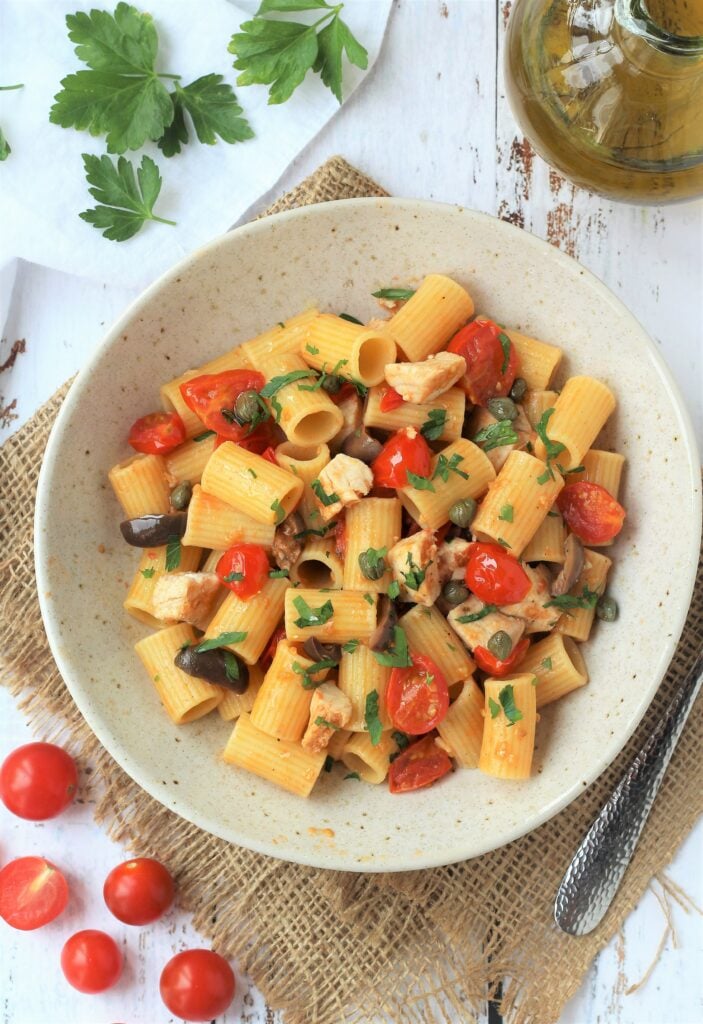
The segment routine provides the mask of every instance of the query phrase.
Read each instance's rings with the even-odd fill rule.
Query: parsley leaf
[[[319,348],[316,347],[308,343],[307,342],[305,347],[306,351],[312,355],[316,355],[319,354]]]
[[[392,738],[396,743],[400,752],[406,749],[409,745],[410,741],[408,736],[403,732],[395,730],[391,734]]]
[[[321,685],[324,680],[321,679],[317,681],[312,678],[312,676],[326,669],[335,667],[339,663],[333,659],[324,659],[320,661],[312,664],[305,668],[297,661],[293,661],[291,666],[294,672],[301,676],[301,686],[305,689],[313,689]]]
[[[333,730],[339,730],[340,726],[333,723],[321,716],[317,716],[314,721],[314,724],[319,727],[327,728]]]
[[[497,610],[497,606],[493,604],[484,604],[483,608],[477,612],[456,617],[456,621],[461,624],[465,624],[475,622],[480,620]]]
[[[360,640],[354,638],[342,645],[342,650],[346,653],[352,654],[359,646]]]
[[[392,600],[398,599],[400,592],[400,585],[397,580],[393,580],[389,585],[387,593],[388,597]]]
[[[495,701],[489,697],[489,708],[492,719],[495,719],[500,713],[500,705]]]
[[[508,684],[501,689],[499,693],[499,701],[510,726],[523,719],[523,713],[515,706],[514,693],[514,689],[512,684]]]
[[[552,669],[553,665],[552,659],[551,657],[547,657],[542,660],[541,665],[548,671]]]
[[[428,414],[428,418],[420,429],[421,434],[429,441],[435,441],[440,439],[445,427],[447,414],[445,409],[431,409]]]
[[[206,430],[191,439],[195,442],[201,442],[212,436],[215,436],[216,432],[211,430]]]
[[[351,779],[359,781],[360,781],[360,776],[358,772],[350,772],[344,776],[344,780]]]
[[[155,571],[154,567],[151,567],[140,570],[141,574],[145,579],[150,579],[154,577]]]
[[[280,578],[289,578],[289,569],[277,569],[275,570],[269,570],[268,577],[273,579]]]
[[[185,118],[186,111],[191,119],[198,139],[202,144],[212,145],[216,143],[218,134],[226,143],[234,144],[254,137],[254,133],[249,123],[242,115],[242,110],[230,85],[224,82],[222,75],[212,73],[199,78],[184,88],[177,82],[171,95],[174,111],[173,120],[157,143],[167,158],[181,152],[181,146],[189,142],[189,133]]]
[[[318,536],[323,537],[331,530],[335,529],[338,524],[334,521],[329,523],[324,527],[320,529],[311,528],[307,528],[294,534],[294,539],[303,539],[308,536]]]
[[[380,289],[372,293],[373,297],[381,299],[394,300],[398,301],[409,300],[415,293],[415,289],[410,289],[389,287]]]
[[[232,682],[239,680],[240,676],[239,665],[236,658],[232,652],[228,650],[223,651],[224,659],[225,673],[228,680]]]
[[[418,475],[407,469],[406,476],[409,484],[414,488],[418,490],[426,490],[434,493],[435,489],[429,478]]]
[[[381,739],[383,730],[379,715],[379,697],[378,692],[375,688],[367,694],[365,704],[365,711],[364,724],[369,733],[369,736],[372,746],[378,745]]]
[[[313,492],[323,506],[327,507],[340,502],[339,496],[335,493],[327,494],[320,483],[319,479],[314,479],[310,485]]]
[[[509,337],[505,332],[500,332],[498,337],[503,353],[503,361],[500,373],[504,374],[508,366],[510,355],[510,350],[511,342]]]
[[[545,448],[547,465],[545,472],[538,477],[538,483],[543,484],[549,479],[554,480],[554,474],[552,466],[552,462],[565,450],[565,446],[559,442],[554,442],[547,436],[547,427],[549,420],[555,411],[554,406],[544,411],[538,423],[536,424],[535,429]]]
[[[181,560],[181,542],[179,537],[172,536],[167,539],[165,562],[165,568],[167,572],[171,572],[179,567]]]
[[[286,517],[285,510],[278,499],[275,499],[270,507],[272,511],[274,511],[276,517],[275,520],[275,525],[279,525]]]
[[[378,663],[385,666],[398,667],[410,667],[412,663],[409,651],[406,634],[402,627],[396,625],[394,628],[394,642],[384,651],[372,651],[373,654]]]
[[[231,632],[224,632],[213,638],[204,640],[195,648],[197,653],[203,653],[207,651],[230,645],[241,643],[247,638],[249,632],[236,631]]]
[[[587,585],[584,585],[581,596],[575,596],[570,594],[566,594],[554,597],[549,601],[544,604],[544,608],[555,607],[563,610],[572,608],[587,609],[585,610],[594,608],[598,601],[599,597],[598,593],[589,589]]]
[[[512,547],[507,540],[499,536],[497,539],[497,543],[507,549],[511,549]]]
[[[263,398],[270,398],[283,388],[299,379],[311,376],[316,376],[316,371],[310,367],[306,369],[295,370],[283,375],[275,376],[269,381],[264,386],[259,393]]]
[[[363,594],[365,600],[368,604],[372,606],[375,604],[374,599],[371,594],[367,593]]]
[[[473,442],[481,447],[485,453],[503,445],[517,444],[519,439],[511,420],[505,419],[492,424],[479,430],[473,438]]]
[[[314,609],[308,605],[306,601],[300,596],[296,596],[292,601],[300,616],[293,623],[300,628],[306,628],[323,625],[333,617],[334,611],[331,601],[327,600],[321,607]]]
[[[158,168],[153,160],[145,154],[135,177],[133,165],[121,155],[115,165],[106,154],[101,157],[82,153],[90,193],[100,205],[80,213],[80,218],[102,231],[105,238],[116,241],[124,241],[134,236],[148,219],[173,226],[176,222],[156,216],[153,212],[153,206],[160,192],[162,183]]]
[[[340,359],[334,366],[331,371],[327,371],[327,363],[323,364],[322,371],[313,385],[298,385],[299,390],[307,391],[311,392],[322,389],[328,379],[338,376],[341,368],[349,363],[347,359]],[[316,371],[311,370],[309,375],[316,375]]]
[[[11,152],[11,148],[0,126],[0,162],[5,161]]]
[[[363,326],[363,322],[357,318],[350,314],[344,312],[339,314],[340,318],[354,324],[361,325]]]
[[[406,560],[408,567],[408,571],[401,570],[401,574],[404,576],[406,587],[411,590],[418,591],[424,580],[426,575],[426,569],[430,566],[431,562],[423,569],[416,564],[413,559],[412,555],[409,551]]]
[[[342,60],[344,52],[350,62],[363,69],[368,66],[368,54],[339,16],[343,3],[333,7],[324,0],[263,0],[253,20],[242,23],[239,33],[233,35],[228,48],[235,56],[234,67],[242,72],[237,79],[239,85],[262,84],[269,85],[269,104],[278,104],[286,101],[301,83],[310,69],[321,76],[323,83],[329,87],[340,103],[342,98]],[[310,25],[301,23],[268,19],[264,15],[274,12],[306,11],[324,9],[323,16]]]
[[[508,504],[502,506],[498,518],[499,520],[511,523],[513,522],[514,514],[514,509],[512,505]]]
[[[463,460],[463,456],[458,453],[454,453],[448,460],[444,454],[439,454],[436,467],[432,477],[433,480],[439,477],[445,482],[448,482],[449,474],[453,472],[464,479],[469,479],[469,474],[458,468],[459,463]]]
[[[241,581],[245,578],[243,572],[233,571],[222,577],[222,582],[226,583],[233,582],[237,582]]]

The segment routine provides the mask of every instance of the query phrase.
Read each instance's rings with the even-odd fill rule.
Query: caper
[[[473,520],[477,510],[477,503],[473,498],[469,498],[456,502],[449,508],[449,518],[451,522],[460,527],[464,528],[468,528]]]
[[[517,418],[518,412],[514,402],[510,397],[497,397],[489,400],[487,406],[490,413],[498,420],[508,420],[512,421]]]
[[[323,379],[320,387],[329,394],[334,394],[340,391],[344,383],[344,379],[341,376],[326,374]]]
[[[499,630],[491,636],[487,643],[487,648],[498,660],[502,661],[508,658],[512,650],[513,644],[509,634],[503,630]]]
[[[374,553],[372,554],[373,549],[368,549],[359,553],[358,561],[361,572],[367,579],[373,580],[377,580],[381,578],[386,570],[386,563],[384,557]]]
[[[527,390],[527,384],[524,378],[518,376],[514,381],[510,391],[510,397],[513,401],[518,402],[522,400]]]
[[[442,590],[442,596],[449,605],[456,606],[466,601],[469,597],[469,592],[467,587],[458,580],[449,580],[444,586]]]
[[[172,507],[177,510],[182,511],[188,507],[192,496],[192,487],[190,481],[182,481],[171,491],[170,500]]]
[[[249,423],[253,421],[261,411],[258,393],[254,390],[247,390],[240,393],[235,402],[234,410],[236,418],[240,423]]]
[[[619,610],[617,603],[611,596],[603,596],[598,601],[596,607],[596,615],[601,621],[612,622],[617,619]]]

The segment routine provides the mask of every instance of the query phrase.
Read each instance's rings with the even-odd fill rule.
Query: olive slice
[[[341,657],[341,645],[333,643],[325,643],[314,637],[310,637],[303,643],[303,649],[306,655],[311,658],[315,662],[326,660],[332,660],[339,664]]]
[[[123,521],[119,526],[123,537],[128,544],[142,548],[166,545],[172,538],[180,539],[186,531],[187,513],[176,513],[172,514],[151,514]]]
[[[244,693],[248,687],[249,673],[247,665],[226,649],[216,648],[198,653],[197,644],[182,648],[174,657],[174,665],[187,674],[205,680],[216,685],[224,687],[237,693]],[[231,678],[234,674],[233,665],[239,677]],[[228,674],[228,661],[230,669]]]
[[[387,595],[381,595],[379,602],[379,613],[377,626],[369,640],[369,647],[372,651],[381,652],[386,651],[393,643],[398,616],[395,604]]]

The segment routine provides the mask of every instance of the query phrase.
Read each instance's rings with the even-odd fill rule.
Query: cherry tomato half
[[[135,451],[147,454],[162,454],[170,452],[186,440],[186,430],[181,418],[177,413],[159,412],[154,412],[136,420],[131,427],[128,438],[128,442]]]
[[[412,667],[393,668],[386,693],[387,708],[394,727],[410,735],[421,735],[430,731],[445,717],[449,704],[448,687],[445,677],[432,660],[425,655],[412,653]]]
[[[345,517],[341,517],[336,524],[334,532],[335,544],[335,552],[339,558],[345,559],[347,544],[347,537]]]
[[[9,754],[0,768],[0,799],[13,814],[25,819],[37,821],[53,818],[66,808],[73,800],[78,782],[76,766],[70,755],[60,747],[50,743],[36,742],[21,746]]]
[[[63,973],[70,985],[79,991],[88,994],[95,994],[109,989],[119,980],[123,966],[123,956],[116,942],[106,933],[98,930],[86,929],[76,933],[69,938],[64,945],[61,954],[61,965]]]
[[[510,673],[522,660],[530,644],[530,640],[524,637],[514,646],[509,656],[503,660],[497,659],[486,647],[478,646],[473,651],[474,659],[479,667],[493,677],[502,678]]]
[[[382,393],[379,406],[381,412],[388,412],[399,407],[404,404],[404,400],[400,394],[392,387],[387,385],[382,388]]]
[[[602,485],[584,481],[568,484],[564,487],[557,498],[557,505],[569,529],[587,544],[599,544],[613,539],[621,530],[626,514],[625,510]]]
[[[487,319],[473,321],[460,330],[449,342],[448,351],[463,356],[466,361],[467,369],[459,384],[466,392],[473,404],[485,406],[490,398],[507,395],[520,369],[520,362],[515,348],[499,325]],[[508,341],[501,344],[501,336]],[[503,344],[507,349],[507,357]]]
[[[465,581],[470,590],[485,603],[500,606],[519,602],[525,597],[530,588],[530,581],[519,562],[498,544],[475,542],[470,547],[465,573]]]
[[[168,1010],[177,1018],[195,1022],[207,1022],[223,1014],[232,1002],[235,992],[235,979],[233,971],[227,961],[217,953],[204,949],[194,949],[179,953],[166,964],[160,979],[160,995]]]
[[[391,793],[407,792],[428,786],[452,770],[449,756],[435,744],[433,737],[428,736],[411,745],[392,762],[389,768],[389,788]]]
[[[269,444],[261,453],[261,457],[266,460],[275,465],[278,465],[276,458],[275,449]]]
[[[423,436],[411,427],[395,432],[386,442],[371,466],[377,487],[400,488],[408,485],[407,471],[426,478],[430,474],[432,453]]]
[[[69,892],[67,881],[60,870],[44,858],[32,856],[12,860],[0,870],[0,915],[10,926],[19,930],[33,930],[49,923],[61,914],[67,905]]]
[[[109,874],[104,884],[103,895],[107,907],[117,919],[128,925],[144,925],[159,919],[171,905],[174,897],[174,884],[171,875],[161,863],[151,858],[134,858],[116,866]]]
[[[249,390],[261,391],[265,383],[265,377],[257,371],[240,369],[214,374],[206,374],[191,379],[181,384],[180,388],[184,401],[208,429],[214,430],[218,435],[229,440],[240,441],[250,433],[250,425],[240,424],[234,420],[234,406],[237,398],[241,392]]]
[[[236,594],[241,600],[246,600],[257,594],[263,587],[268,578],[270,567],[268,556],[264,548],[260,544],[235,544],[223,554],[217,563],[216,572],[222,583]]]

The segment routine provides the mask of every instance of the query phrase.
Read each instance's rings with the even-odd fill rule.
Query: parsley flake
[[[197,443],[201,442],[205,440],[210,437],[215,436],[216,432],[211,430],[207,430],[192,438],[192,440]]]
[[[424,490],[434,492],[435,490],[434,486],[429,478],[416,474],[409,470],[406,470],[406,475],[408,483],[415,489],[420,490]]]
[[[379,716],[379,697],[378,692],[375,688],[366,695],[364,724],[368,731],[371,744],[375,747],[380,741],[382,736],[383,728]]]
[[[388,597],[392,600],[398,599],[400,592],[400,585],[397,580],[393,580],[389,585],[387,593]]]
[[[316,355],[319,354],[319,348],[316,347],[308,343],[306,343],[305,347],[306,351],[312,355]]]
[[[428,413],[428,418],[421,427],[420,431],[427,441],[435,441],[440,439],[446,425],[447,413],[445,409],[442,408],[438,409],[431,409]]]
[[[344,776],[344,780],[351,779],[359,781],[360,781],[360,776],[358,772],[350,772]]]
[[[327,494],[324,489],[319,479],[315,479],[310,484],[312,491],[324,507],[328,507],[341,501],[339,497],[336,493]]]
[[[484,604],[483,608],[477,612],[456,617],[456,621],[461,624],[466,624],[475,622],[480,620],[497,610],[497,606],[494,604]]]
[[[396,625],[394,628],[394,642],[384,651],[372,651],[373,654],[378,663],[385,666],[398,667],[410,667],[412,664],[406,635],[403,628]]]
[[[359,646],[360,640],[353,638],[342,645],[342,650],[346,653],[350,654],[354,652]]]
[[[228,650],[223,651],[224,659],[225,673],[228,680],[232,682],[238,681],[240,677],[240,673],[238,661],[232,652]]]
[[[469,474],[458,468],[459,463],[463,461],[463,456],[458,453],[454,453],[448,460],[444,454],[439,454],[437,463],[432,478],[433,480],[439,477],[445,482],[448,482],[450,472],[454,473],[464,479],[469,479]]]
[[[306,369],[295,370],[283,375],[274,376],[271,380],[266,383],[259,393],[262,398],[267,399],[273,398],[279,391],[298,380],[304,378],[312,376],[316,376],[316,371],[310,367]]]
[[[140,570],[141,574],[145,579],[150,579],[154,577],[155,571],[154,567],[151,567]]]
[[[179,567],[181,560],[181,542],[179,537],[172,536],[167,539],[165,562],[165,568],[167,572],[171,572]]]
[[[494,719],[500,714],[500,705],[495,701],[489,697],[489,701],[488,701],[491,718]]]
[[[243,572],[233,571],[224,576],[221,581],[225,583],[238,582],[244,580],[245,576]]]
[[[509,723],[509,727],[523,719],[523,714],[516,706],[514,698],[514,689],[512,684],[508,684],[499,691],[499,701],[505,715]]]
[[[368,604],[372,606],[375,604],[374,599],[371,594],[367,593],[364,593],[364,598],[367,603]]]
[[[514,515],[514,509],[511,504],[507,504],[502,507],[498,516],[498,519],[507,522],[512,523]]]
[[[400,570],[405,579],[405,584],[408,589],[418,591],[425,579],[426,571],[432,563],[430,562],[423,568],[419,567],[414,561],[411,553],[408,552],[406,561],[408,566],[408,571]]]
[[[539,484],[545,484],[548,479],[555,480],[552,465],[553,461],[565,450],[565,445],[559,442],[555,442],[550,439],[547,434],[547,427],[549,420],[555,411],[554,406],[544,411],[538,423],[536,424],[535,429],[545,448],[547,469],[536,479]]]
[[[415,293],[414,289],[388,287],[380,289],[372,293],[372,296],[379,299],[383,299],[395,301],[406,301],[413,297]]]
[[[552,658],[548,657],[543,659],[541,663],[542,667],[544,667],[548,671],[552,669],[553,665]]]
[[[338,731],[340,730],[340,726],[333,723],[321,716],[317,716],[314,721],[314,723],[316,726]]]
[[[286,518],[285,510],[278,499],[275,499],[270,507],[272,511],[274,511],[276,517],[275,520],[275,524],[278,525]]]
[[[510,355],[511,342],[509,337],[505,332],[500,332],[498,337],[503,353],[503,361],[500,373],[504,374],[508,366]]]
[[[363,322],[357,318],[350,314],[344,312],[339,314],[340,319],[342,319],[346,321],[354,324],[363,326]]]
[[[300,616],[293,623],[300,628],[309,628],[323,625],[333,617],[334,611],[331,601],[327,600],[323,605],[316,609],[312,608],[300,595],[293,599],[293,603]]]
[[[473,442],[481,447],[485,453],[499,447],[506,445],[517,444],[519,439],[511,420],[505,418],[479,430],[473,438]]]
[[[275,579],[278,578],[289,578],[289,569],[277,569],[275,570],[270,570],[268,574],[269,578]]]
[[[549,601],[544,604],[545,608],[550,607],[554,607],[564,610],[576,608],[586,610],[594,608],[598,601],[599,597],[598,593],[589,589],[587,585],[584,585],[581,596],[566,594],[554,597]]]
[[[301,686],[305,689],[313,689],[321,685],[324,680],[322,679],[316,681],[311,677],[319,672],[334,667],[338,664],[334,659],[324,659],[320,661],[310,664],[307,668],[303,666],[297,661],[293,661],[291,666],[294,672],[301,676]]]
[[[197,653],[203,653],[207,651],[226,646],[242,643],[248,637],[248,632],[244,631],[234,631],[232,632],[224,632],[213,638],[204,640],[195,648]]]

